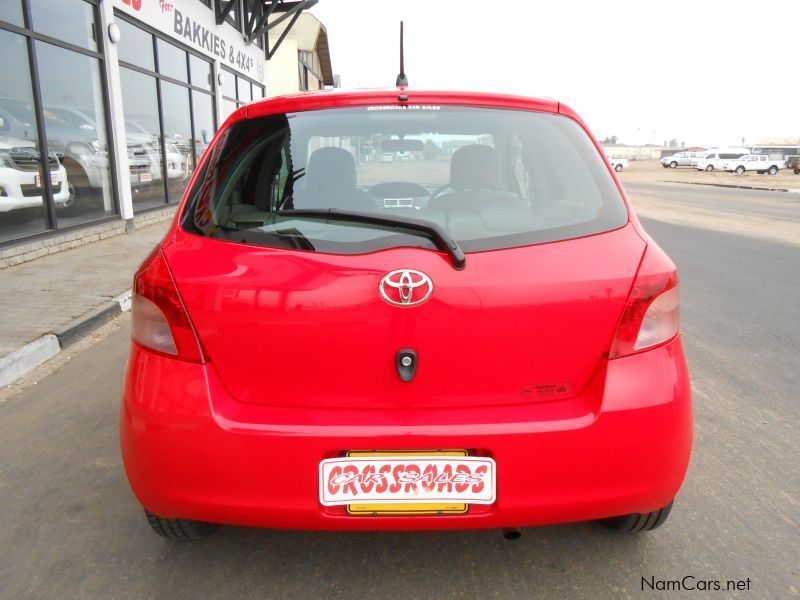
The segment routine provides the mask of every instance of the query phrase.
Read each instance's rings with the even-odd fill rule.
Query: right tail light
[[[631,290],[624,310],[616,331],[609,357],[616,358],[630,355],[660,346],[676,337],[679,332],[679,293],[677,271],[675,266],[663,251],[651,241],[646,250]]]

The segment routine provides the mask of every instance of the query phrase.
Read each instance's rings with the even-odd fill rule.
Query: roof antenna
[[[400,23],[400,71],[397,77],[396,82],[396,86],[401,87],[409,87],[408,79],[405,73],[404,68],[404,56],[403,33],[403,20]]]

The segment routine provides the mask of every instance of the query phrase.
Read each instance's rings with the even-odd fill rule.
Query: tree
[[[609,136],[602,139],[600,141],[601,144],[605,144],[616,145],[617,143],[618,137],[614,135],[615,136]]]
[[[440,152],[440,148],[436,143],[431,140],[426,140],[423,147],[423,154],[425,160],[433,160],[437,157]]]

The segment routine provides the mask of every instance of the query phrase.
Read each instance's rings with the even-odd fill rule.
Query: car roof
[[[275,97],[257,101],[242,107],[231,115],[230,120],[237,120],[271,114],[353,106],[423,104],[459,105],[528,110],[557,114],[562,113],[572,114],[572,112],[557,101],[549,98],[537,98],[484,92],[419,90],[411,88],[386,88],[353,90],[329,89]],[[400,95],[407,96],[407,100],[399,100]]]

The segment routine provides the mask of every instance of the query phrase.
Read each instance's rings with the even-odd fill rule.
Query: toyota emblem
[[[405,269],[399,269],[386,274],[380,281],[379,290],[381,297],[390,304],[398,306],[411,306],[423,303],[430,297],[433,291],[433,283],[427,275],[417,270]]]

